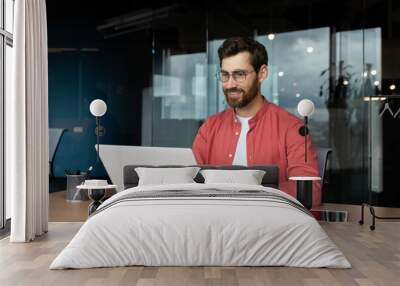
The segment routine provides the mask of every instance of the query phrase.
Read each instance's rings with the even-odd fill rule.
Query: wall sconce
[[[105,134],[105,129],[104,127],[100,125],[100,117],[101,117],[105,114],[107,110],[107,106],[105,102],[104,101],[99,99],[96,99],[91,102],[90,107],[90,111],[92,115],[96,117],[96,127],[95,132],[97,139],[97,161],[99,161],[99,137],[104,136]]]
[[[297,200],[301,202],[309,211],[312,207],[312,184],[314,180],[320,180],[320,177],[300,176],[302,177],[290,177],[289,180],[295,180],[297,184]],[[299,114],[304,117],[304,125],[300,127],[299,132],[301,136],[304,136],[305,140],[304,144],[305,146],[305,163],[307,163],[307,135],[309,134],[308,125],[308,117],[313,113],[315,109],[314,104],[311,100],[303,99],[298,104],[297,110]]]
[[[302,116],[304,117],[304,126],[301,127],[299,131],[300,135],[301,135],[305,137],[305,162],[307,162],[307,136],[309,132],[308,127],[308,117],[313,113],[315,109],[314,104],[311,100],[307,99],[302,99],[298,104],[298,113]]]

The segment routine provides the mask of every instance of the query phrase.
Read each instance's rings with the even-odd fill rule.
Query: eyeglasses
[[[224,83],[229,81],[230,77],[231,75],[233,79],[233,80],[237,82],[242,82],[246,80],[246,76],[251,73],[256,72],[257,71],[253,71],[237,70],[230,73],[225,71],[221,71],[216,74],[217,79]]]

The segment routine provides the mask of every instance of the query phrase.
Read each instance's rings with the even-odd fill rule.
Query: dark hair
[[[218,53],[220,61],[220,65],[222,64],[222,60],[227,57],[233,56],[241,52],[248,51],[251,56],[251,64],[257,73],[263,64],[268,65],[268,55],[265,47],[257,41],[251,38],[241,37],[233,37],[225,40],[219,48]]]

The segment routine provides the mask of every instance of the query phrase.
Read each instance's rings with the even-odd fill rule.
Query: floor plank
[[[60,191],[58,192],[53,192],[49,194],[49,222],[74,222],[85,221],[88,216],[88,207],[92,200],[70,202],[66,200],[66,191]],[[106,196],[110,196],[114,193],[110,190],[106,190]]]
[[[0,240],[0,285],[139,285],[144,286],[151,285],[165,285],[169,286],[182,285],[237,285],[242,286],[287,285],[398,285],[397,277],[400,272],[400,222],[377,222],[377,228],[374,232],[369,230],[369,216],[366,209],[366,224],[362,226],[358,225],[360,206],[326,204],[320,208],[328,209],[348,210],[351,223],[320,223],[330,237],[344,253],[354,268],[345,270],[339,269],[314,269],[278,267],[128,267],[74,270],[49,271],[48,267],[57,254],[66,246],[87,218],[87,207],[91,201],[75,203],[70,203],[65,200],[65,192],[50,193],[49,226],[49,233],[28,244],[10,244],[8,238]],[[399,209],[379,208],[376,213],[387,215],[399,215]]]
[[[356,223],[320,223],[326,232],[344,253],[352,264],[353,269],[315,269],[279,267],[124,267],[77,270],[48,270],[50,263],[67,244],[81,226],[83,222],[50,222],[49,227],[49,232],[31,243],[9,243],[8,237],[0,241],[0,285],[131,285],[142,286],[153,285],[162,286],[197,285],[201,286],[214,285],[262,286],[267,285],[391,285],[398,285],[398,273],[400,273],[400,239],[399,224],[395,222],[382,222],[375,232],[369,230],[368,226],[360,226]]]

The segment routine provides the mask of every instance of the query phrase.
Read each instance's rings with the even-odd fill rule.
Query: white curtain
[[[14,56],[13,91],[10,97],[6,99],[6,185],[11,191],[11,231],[10,242],[28,242],[48,231],[48,104],[48,75],[47,28],[45,0],[16,0],[15,4],[14,27]]]

